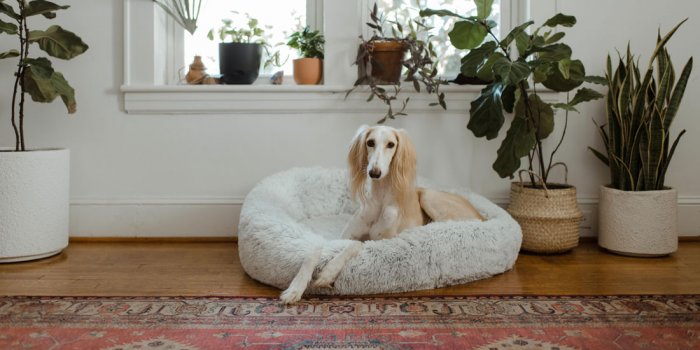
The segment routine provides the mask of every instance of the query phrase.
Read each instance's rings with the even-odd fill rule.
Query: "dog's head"
[[[364,124],[357,131],[353,139],[348,159],[351,175],[351,189],[353,196],[364,200],[364,185],[368,178],[374,181],[380,181],[388,179],[396,190],[402,190],[408,186],[412,186],[415,182],[416,164],[415,150],[407,132],[402,129],[396,129],[385,126],[378,126],[370,127]]]

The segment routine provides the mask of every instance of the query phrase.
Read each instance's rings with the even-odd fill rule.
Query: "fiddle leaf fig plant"
[[[44,0],[19,0],[12,2],[4,0],[0,0],[0,14],[4,14],[5,20],[0,19],[0,33],[16,36],[19,47],[0,53],[0,59],[18,58],[17,68],[14,72],[14,87],[11,106],[11,119],[15,137],[15,151],[25,151],[26,147],[24,130],[25,94],[30,96],[33,101],[40,102],[52,102],[59,96],[64,103],[69,114],[75,113],[77,108],[74,90],[62,74],[54,70],[51,60],[45,57],[36,57],[30,56],[31,44],[37,44],[39,48],[51,57],[68,60],[80,55],[89,48],[77,35],[55,24],[44,30],[30,30],[28,23],[32,17],[40,15],[48,19],[55,19],[57,11],[69,8]]]
[[[565,34],[555,30],[561,27],[573,27],[576,22],[575,17],[562,14],[555,15],[530,33],[526,32],[535,22],[529,21],[517,26],[501,39],[492,32],[498,23],[488,19],[493,0],[476,0],[477,16],[463,16],[447,10],[423,9],[420,16],[441,16],[454,17],[457,21],[449,33],[451,43],[458,49],[469,50],[462,59],[461,73],[466,76],[475,77],[490,82],[475,100],[471,102],[470,117],[467,127],[476,137],[484,137],[488,140],[496,138],[506,121],[505,113],[514,113],[513,119],[499,148],[493,167],[500,177],[510,177],[521,168],[521,159],[527,156],[531,185],[536,186],[536,177],[546,184],[552,168],[563,163],[554,162],[554,156],[562,143],[568,121],[568,112],[575,111],[578,104],[603,97],[600,93],[585,87],[579,88],[571,99],[569,93],[586,82],[603,83],[603,78],[586,76],[583,62],[572,57],[572,49],[561,41]],[[549,155],[545,156],[543,141],[551,135],[554,129],[555,109],[564,110],[566,115],[564,130],[559,141]],[[544,100],[536,93],[538,84],[555,91],[567,93],[567,101],[563,103],[551,103]]]

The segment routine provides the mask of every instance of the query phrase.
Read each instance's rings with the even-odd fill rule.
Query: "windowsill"
[[[346,86],[332,85],[287,85],[256,84],[250,85],[138,85],[121,86],[121,90],[124,94],[125,110],[131,114],[300,114],[338,112],[345,113],[380,113],[386,111],[386,106],[378,99],[366,103],[368,91],[367,87],[360,87],[346,98],[346,93],[350,88]],[[452,85],[441,87],[441,91],[446,93],[447,111],[429,104],[436,101],[435,95],[414,92],[412,86],[404,84],[398,100],[407,97],[411,98],[406,112],[425,112],[463,115],[469,108],[470,101],[477,97],[483,86],[473,85]],[[539,94],[546,96],[545,100],[558,100],[559,92],[537,90]],[[394,105],[399,106],[401,101],[396,101]]]

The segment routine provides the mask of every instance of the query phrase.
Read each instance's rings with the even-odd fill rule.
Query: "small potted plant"
[[[70,152],[66,149],[33,149],[28,146],[28,140],[25,134],[25,103],[27,97],[37,102],[52,102],[59,96],[70,114],[76,112],[75,92],[61,73],[55,70],[48,58],[29,55],[34,43],[49,56],[65,60],[69,60],[85,52],[89,48],[77,35],[54,24],[45,30],[29,30],[28,19],[41,15],[47,19],[54,19],[57,11],[70,7],[43,1],[32,1],[18,0],[13,7],[8,1],[0,3],[1,13],[10,18],[9,22],[1,21],[0,32],[17,38],[16,47],[0,53],[0,59],[13,58],[19,60],[16,69],[12,71],[14,88],[10,102],[12,127],[15,137],[14,147],[10,149],[0,149],[0,262],[10,262],[31,260],[58,254],[68,245],[69,229],[69,186]]]
[[[279,65],[280,55],[278,51],[272,51],[272,46],[269,42],[269,37],[259,25],[258,20],[246,14],[247,26],[242,28],[234,27],[232,19],[222,19],[222,27],[208,31],[208,38],[212,40],[219,39],[219,61],[221,77],[221,82],[225,84],[252,84],[259,76],[261,62],[265,57],[264,66]]]
[[[521,225],[523,232],[522,250],[540,253],[559,253],[567,251],[578,245],[580,231],[579,226],[582,215],[577,205],[575,187],[565,184],[551,182],[551,170],[557,166],[567,167],[563,162],[554,162],[554,157],[565,136],[569,110],[574,112],[577,104],[603,96],[590,88],[580,88],[572,98],[563,103],[547,103],[537,93],[536,85],[540,84],[555,91],[568,92],[577,88],[585,81],[600,82],[600,78],[586,77],[583,62],[572,58],[572,49],[560,41],[565,34],[552,30],[557,27],[572,27],[576,22],[575,17],[557,14],[529,34],[524,30],[535,23],[530,21],[517,26],[501,40],[491,31],[497,23],[488,20],[492,1],[481,1],[477,9],[477,16],[461,16],[450,11],[426,9],[420,13],[424,16],[450,16],[458,19],[449,34],[452,44],[459,48],[470,50],[462,60],[461,71],[491,82],[471,104],[468,127],[476,137],[496,138],[505,122],[504,112],[513,113],[513,120],[498,150],[493,169],[503,178],[526,174],[530,181],[513,182],[508,210]],[[543,142],[554,130],[554,109],[566,111],[563,133],[551,152],[546,152]],[[527,168],[520,170],[522,157],[528,157]],[[493,41],[484,41],[488,35]],[[514,42],[517,52],[512,52]]]
[[[383,102],[387,107],[387,113],[377,123],[383,123],[388,119],[393,119],[397,116],[406,115],[405,110],[409,101],[408,97],[402,100],[402,104],[399,110],[394,109],[392,103],[398,100],[401,89],[402,71],[405,67],[403,81],[410,82],[416,92],[421,92],[421,85],[427,93],[436,95],[437,101],[430,104],[440,106],[446,110],[445,94],[440,91],[440,86],[448,83],[437,75],[437,55],[429,41],[429,35],[423,40],[419,39],[419,34],[427,33],[431,28],[427,26],[419,19],[407,19],[408,34],[404,34],[405,27],[398,19],[394,21],[387,21],[385,15],[379,12],[376,2],[370,13],[370,20],[367,24],[373,31],[372,37],[368,40],[360,36],[360,43],[355,63],[358,67],[358,77],[352,89],[347,92],[346,97],[361,86],[367,86],[370,92],[367,102],[372,101],[375,97]],[[392,35],[385,34],[388,30]]]
[[[299,51],[301,58],[293,60],[294,79],[297,84],[304,85],[316,85],[320,83],[322,79],[324,51],[324,45],[325,41],[324,37],[318,30],[312,31],[307,25],[303,30],[295,32],[291,35],[287,45]]]
[[[607,96],[607,122],[599,128],[605,147],[603,152],[590,148],[593,153],[609,167],[611,184],[600,187],[599,220],[599,231],[598,242],[600,246],[615,253],[638,256],[661,256],[676,252],[678,244],[677,221],[677,190],[665,186],[666,172],[684,130],[683,129],[671,144],[670,127],[676,116],[692,70],[692,56],[688,61],[677,80],[671,58],[665,45],[684,21],[675,26],[664,38],[659,36],[645,73],[641,74],[636,58],[631,53],[628,45],[626,57],[621,56],[615,70],[608,55],[606,77],[609,90]],[[654,75],[654,65],[658,71]]]

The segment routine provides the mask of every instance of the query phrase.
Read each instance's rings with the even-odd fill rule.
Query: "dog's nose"
[[[380,177],[381,175],[381,170],[377,169],[378,168],[374,168],[370,170],[369,175],[371,178],[376,179]]]

